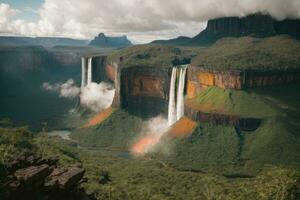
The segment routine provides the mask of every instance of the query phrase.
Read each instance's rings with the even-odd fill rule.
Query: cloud
[[[112,103],[115,92],[115,90],[112,85],[104,82],[99,83],[99,84],[93,82],[86,86],[82,88],[77,87],[73,79],[69,79],[64,83],[59,83],[51,84],[47,82],[42,83],[42,88],[48,91],[56,92],[59,93],[60,98],[61,97],[68,98],[72,98],[79,97],[80,99],[80,104],[84,107],[88,108],[92,111],[97,112],[101,111],[109,107]]]
[[[80,88],[76,86],[74,81],[73,79],[69,79],[64,83],[59,83],[51,84],[47,82],[43,83],[42,87],[46,90],[49,91],[51,91],[58,92],[60,97],[71,98],[77,97],[80,93]]]
[[[77,38],[91,38],[100,32],[104,32],[110,35],[127,35],[134,40],[146,42],[153,39],[174,37],[180,35],[192,36],[197,34],[204,26],[208,19],[225,16],[244,16],[249,14],[258,12],[267,13],[280,20],[287,18],[300,18],[300,0],[270,0],[266,1],[258,0],[175,0],[168,1],[164,0],[81,0],[46,0],[42,6],[38,11],[40,18],[36,23],[29,23],[21,19],[11,19],[16,11],[6,4],[0,4],[0,23],[4,22],[0,28],[1,33],[7,32],[14,34],[21,34],[37,36],[63,36]]]
[[[80,95],[80,99],[81,105],[85,106],[93,111],[98,112],[107,108],[112,104],[113,98],[115,93],[115,89],[109,84],[104,82],[98,83],[100,84],[94,83],[93,82],[88,85],[82,88],[81,94]]]

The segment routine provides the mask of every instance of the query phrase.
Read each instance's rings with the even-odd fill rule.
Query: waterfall
[[[176,75],[177,71],[176,67],[173,67],[172,72],[171,80],[170,84],[169,97],[168,114],[168,124],[169,126],[173,124],[176,120],[176,112],[175,95],[175,91]]]
[[[92,57],[88,58],[88,65],[87,80],[87,84],[90,84],[92,81]]]
[[[184,93],[185,79],[186,71],[186,67],[182,67],[181,69],[180,67],[180,72],[178,84],[177,99],[177,108],[176,119],[179,120],[184,114]]]
[[[86,59],[83,57],[81,58],[82,64],[82,76],[81,83],[81,87],[84,87],[86,84],[86,61],[85,63]]]
[[[168,125],[170,126],[176,122],[178,120],[184,115],[184,97],[185,79],[187,67],[188,66],[181,66],[178,70],[177,67],[173,67],[170,85],[169,97],[168,114]],[[177,97],[176,94],[176,82],[177,70],[179,73],[179,75],[177,83]],[[176,98],[176,103],[175,101]]]

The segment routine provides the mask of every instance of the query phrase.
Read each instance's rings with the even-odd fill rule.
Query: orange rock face
[[[215,83],[215,75],[213,73],[207,72],[201,72],[197,73],[198,80],[200,84],[208,86],[213,86]]]
[[[113,65],[106,65],[105,68],[105,73],[108,78],[112,81],[116,80],[115,79],[115,69]]]
[[[186,90],[186,94],[188,98],[192,98],[196,96],[197,94],[197,84],[189,80],[188,80],[186,85],[187,89]]]
[[[172,137],[173,138],[181,138],[186,136],[192,133],[193,131],[197,126],[197,122],[194,121],[187,117],[182,117],[181,119],[174,124],[168,132],[168,136]]]
[[[100,112],[95,116],[88,121],[88,122],[84,127],[86,128],[94,126],[100,124],[106,119],[113,113],[113,108],[110,107],[104,110],[105,111]]]
[[[164,98],[164,95],[163,80],[158,78],[145,76],[135,76],[133,82],[132,95],[135,96],[147,96]]]

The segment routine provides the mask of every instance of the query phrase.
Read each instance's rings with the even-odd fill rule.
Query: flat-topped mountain
[[[91,41],[89,45],[93,46],[97,46],[107,48],[118,48],[127,47],[132,45],[131,40],[130,42],[127,38],[127,36],[115,37],[111,37],[107,36],[103,33],[100,33],[99,35],[94,38],[95,39]]]
[[[254,14],[242,18],[236,17],[226,17],[208,20],[207,28],[194,37],[190,39],[185,38],[185,42],[182,42],[182,36],[175,39],[154,41],[152,43],[168,44],[179,45],[196,45],[211,44],[220,39],[226,37],[241,37],[248,36],[260,38],[283,34],[286,34],[296,38],[300,38],[300,20],[296,19],[288,19],[281,21],[275,20],[270,15]]]

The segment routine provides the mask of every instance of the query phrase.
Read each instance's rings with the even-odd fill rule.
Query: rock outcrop
[[[104,35],[106,34],[103,33],[101,33],[91,41],[89,45],[94,46],[98,46],[104,48],[121,48],[131,46],[132,44],[127,38],[127,36],[115,37],[109,37]]]
[[[80,164],[74,165],[67,167],[58,167],[58,158],[44,158],[36,157],[32,156],[21,156],[11,162],[7,165],[8,175],[1,186],[1,190],[5,191],[4,197],[8,199],[34,199],[37,195],[42,196],[48,199],[81,199],[85,195],[83,189],[79,188],[79,184],[83,181],[82,177],[83,178],[85,171]]]

